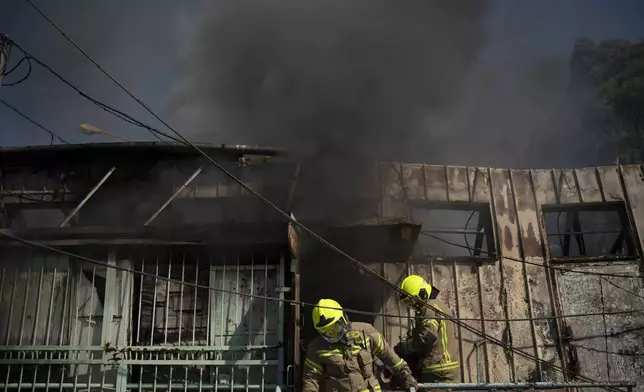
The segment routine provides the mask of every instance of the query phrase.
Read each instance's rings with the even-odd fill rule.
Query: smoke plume
[[[188,116],[188,109],[200,109],[193,112],[191,128],[199,130],[197,139],[281,146],[301,154],[305,166],[303,183],[309,179],[330,188],[360,187],[361,163],[377,159],[427,160],[427,154],[439,154],[441,147],[432,143],[430,118],[440,116],[458,105],[465,77],[484,45],[483,21],[488,7],[486,0],[443,2],[421,0],[391,1],[356,0],[332,0],[304,3],[298,0],[219,0],[203,26],[192,60],[189,79],[174,104]],[[319,184],[314,193],[321,193]]]
[[[488,5],[480,0],[452,2],[409,0],[403,2],[356,0],[349,1],[335,0],[303,3],[296,0],[219,0],[202,30],[194,55],[189,82],[176,103],[178,107],[210,107],[196,125],[201,131],[200,139],[210,139],[216,131],[219,141],[223,135],[212,127],[215,123],[224,126],[223,138],[231,141],[279,145],[320,157],[331,155],[336,159],[346,156],[389,158],[426,150],[427,145],[419,146],[417,142],[430,143],[426,128],[419,129],[419,122],[427,116],[446,111],[459,100],[460,86],[483,45],[483,19]]]

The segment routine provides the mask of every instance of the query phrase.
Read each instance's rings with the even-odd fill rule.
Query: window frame
[[[434,201],[420,200],[408,202],[408,212],[411,222],[416,224],[423,223],[415,221],[414,210],[419,209],[423,209],[429,211],[457,211],[478,212],[478,221],[474,230],[478,230],[483,229],[483,234],[476,234],[476,240],[471,247],[472,255],[462,255],[444,256],[428,254],[423,252],[421,256],[426,259],[434,259],[438,258],[460,260],[471,260],[474,262],[483,262],[498,261],[500,257],[496,235],[495,226],[495,219],[490,202],[468,202],[446,201]],[[456,230],[452,233],[448,230],[435,231],[435,234],[460,234]],[[423,231],[428,231],[434,234],[433,230],[421,227],[421,236]],[[487,253],[483,249],[483,243],[487,244]],[[480,245],[476,246],[479,242],[480,236]],[[465,235],[469,233],[461,233]]]
[[[628,211],[628,207],[624,201],[611,201],[609,202],[604,202],[553,204],[544,204],[540,206],[540,218],[543,222],[544,238],[544,246],[548,260],[554,263],[574,263],[628,261],[636,260],[640,258],[640,250],[635,236],[634,226]],[[549,234],[547,220],[547,214],[553,213],[572,212],[583,212],[585,211],[608,212],[617,212],[621,228],[621,232],[617,239],[623,236],[622,242],[624,242],[628,254],[624,255],[617,254],[597,255],[592,256],[586,255],[562,256],[556,257],[552,256],[550,238],[564,233]],[[568,234],[569,240],[574,240],[575,233]],[[581,236],[583,240],[583,234],[591,234],[584,232],[582,227]],[[581,225],[577,214],[577,223]]]

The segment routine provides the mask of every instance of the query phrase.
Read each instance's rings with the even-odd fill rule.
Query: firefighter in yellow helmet
[[[405,361],[398,356],[381,335],[372,325],[359,322],[351,323],[339,303],[331,299],[321,299],[313,310],[312,316],[314,325],[319,334],[309,344],[305,361],[302,384],[302,392],[379,392],[381,388],[374,372],[374,359],[378,358],[394,371],[402,379],[405,388],[417,387],[417,383]]]
[[[448,308],[437,297],[440,291],[428,283],[419,275],[410,275],[403,280],[400,287],[401,291],[400,297],[401,301],[414,310],[415,314],[414,326],[408,338],[396,345],[395,351],[410,364],[413,373],[422,383],[451,382],[457,382],[460,378],[460,365],[458,361],[458,351],[457,344],[453,330],[452,322],[448,320],[438,312],[426,306],[428,304],[442,312],[448,314]]]

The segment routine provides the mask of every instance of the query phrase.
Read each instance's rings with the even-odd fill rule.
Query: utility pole
[[[10,48],[11,46],[8,39],[4,34],[0,33],[0,87],[1,89],[2,80],[8,63]]]

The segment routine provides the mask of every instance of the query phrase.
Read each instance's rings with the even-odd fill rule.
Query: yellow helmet
[[[349,322],[341,306],[337,301],[330,299],[321,299],[313,310],[312,315],[313,323],[316,329],[324,339],[332,343],[337,342],[343,338],[348,329]]]
[[[431,299],[435,299],[440,291],[428,283],[419,275],[408,275],[402,282],[400,286],[402,293],[400,293],[400,300],[407,305],[419,304]]]

